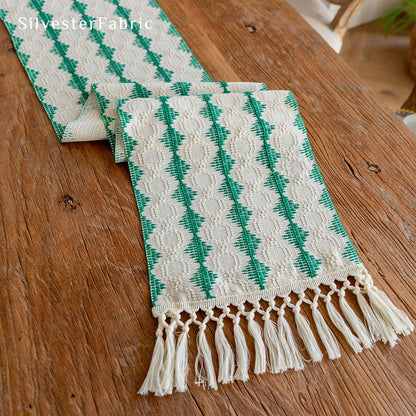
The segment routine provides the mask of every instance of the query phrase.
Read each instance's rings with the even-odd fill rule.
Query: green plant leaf
[[[384,34],[386,37],[391,33],[396,33],[412,25],[416,20],[416,0],[403,0],[404,5],[387,11],[381,18],[381,20],[384,24]]]

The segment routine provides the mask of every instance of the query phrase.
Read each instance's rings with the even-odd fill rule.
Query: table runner
[[[331,322],[342,334],[355,352],[370,347],[373,339],[396,344],[396,332],[407,334],[414,328],[407,317],[390,303],[384,294],[374,287],[371,278],[359,259],[337,215],[313,155],[295,98],[290,91],[267,91],[262,92],[139,99],[119,103],[119,112],[134,190],[140,213],[149,271],[154,316],[159,318],[158,339],[148,376],[140,392],[152,391],[161,395],[186,388],[187,361],[186,356],[186,339],[190,324],[199,325],[196,367],[197,382],[207,381],[211,388],[217,387],[211,352],[204,336],[208,321],[216,321],[215,342],[219,362],[218,381],[228,383],[235,379],[247,380],[249,363],[246,337],[240,328],[240,318],[247,318],[249,331],[255,342],[255,374],[266,371],[266,349],[269,357],[268,365],[271,372],[278,373],[290,368],[303,369],[303,360],[285,315],[285,311],[293,312],[297,331],[312,362],[322,360],[322,352],[303,312],[310,307],[318,335],[332,359],[340,356],[338,344],[318,308],[325,304]],[[234,373],[234,354],[224,334],[223,327],[227,319],[233,323],[237,368]],[[368,325],[369,331],[350,306],[345,296],[348,290],[355,295]],[[264,321],[264,338],[254,319],[256,315]],[[181,329],[174,356],[174,332]],[[337,298],[342,316],[335,307],[333,298]],[[312,297],[305,296],[306,289],[311,289]],[[203,310],[201,319],[195,312]]]
[[[153,82],[147,83],[143,82],[139,83],[93,84],[91,93],[79,118],[69,124],[77,125],[76,129],[83,129],[88,122],[92,118],[100,120],[103,127],[104,127],[114,155],[115,162],[118,163],[127,161],[120,129],[118,128],[117,103],[118,99],[147,98],[153,96],[190,95],[202,93],[225,93],[243,91],[251,91],[267,89],[265,84],[261,83],[239,82],[193,82],[195,83],[183,82],[170,83],[162,82]]]
[[[50,119],[60,141],[99,140],[107,136],[100,119],[92,119],[90,124],[81,126],[83,130],[68,128],[70,122],[77,119],[89,95],[91,85],[95,83],[122,83],[158,81],[171,82],[193,82],[210,81],[209,77],[192,54],[186,44],[155,1],[113,0],[80,1],[76,0],[2,0],[0,6],[0,16],[10,33],[18,55]]]
[[[48,115],[60,141],[116,139],[118,131],[122,134],[144,237],[154,315],[158,320],[155,345],[148,373],[139,392],[161,395],[186,390],[188,369],[187,342],[191,325],[197,326],[196,382],[217,389],[217,382],[227,383],[237,379],[247,381],[250,364],[247,343],[251,337],[255,351],[253,370],[255,374],[303,369],[306,354],[311,362],[321,361],[323,354],[318,339],[331,359],[338,358],[341,352],[329,323],[343,336],[354,351],[359,352],[377,339],[395,346],[398,334],[410,334],[413,324],[375,285],[358,257],[337,215],[314,158],[295,98],[289,91],[257,91],[265,88],[256,84],[236,87],[238,92],[214,94],[219,85],[213,83],[155,1],[117,0],[80,1],[76,0],[1,0],[0,15],[10,33],[19,57]],[[190,90],[173,97],[144,94],[148,98],[118,97],[119,128],[113,100],[109,116],[101,96],[97,101],[97,90],[108,91],[114,83],[121,89],[153,82],[166,83],[162,90],[167,92],[175,83],[188,83]],[[211,320],[215,325],[215,349],[218,360],[218,370],[206,336],[206,328]],[[350,306],[351,301],[358,302],[362,317],[357,315]],[[202,82],[207,84],[207,90],[191,89]],[[230,321],[232,335],[223,329]],[[306,318],[310,310],[312,325]]]

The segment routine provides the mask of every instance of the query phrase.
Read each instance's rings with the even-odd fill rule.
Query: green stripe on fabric
[[[104,114],[110,103],[110,102],[105,96],[101,95],[99,91],[98,92],[97,84],[95,84],[91,86],[93,90],[96,98],[100,113],[105,126],[107,127],[114,119],[113,117],[109,117]]]
[[[36,84],[36,80],[39,74],[39,72],[28,67],[27,63],[28,63],[30,56],[19,49],[24,40],[15,35],[14,32],[18,26],[11,23],[6,20],[8,11],[4,9],[0,8],[0,18],[4,23],[9,32],[10,35],[17,54],[34,88],[36,93],[46,112],[50,120],[60,142],[62,141],[62,138],[65,131],[65,126],[55,121],[54,119],[57,107],[49,104],[44,101],[44,97],[47,91],[48,90]]]
[[[301,228],[294,220],[295,214],[299,206],[289,199],[285,194],[285,188],[290,181],[276,171],[276,164],[281,155],[273,150],[268,142],[271,133],[276,127],[265,121],[260,115],[264,112],[265,106],[253,97],[252,93],[246,92],[245,94],[248,98],[244,110],[256,117],[256,122],[251,130],[259,136],[263,143],[262,153],[258,156],[258,161],[264,165],[272,172],[264,185],[277,193],[281,197],[274,210],[289,222],[289,228],[282,237],[287,240],[293,245],[297,247],[300,252],[294,263],[295,267],[299,268],[303,273],[308,273],[311,278],[316,277],[321,260],[316,258],[305,250],[305,243],[309,233]]]
[[[134,88],[134,89],[130,98],[148,98],[152,96],[152,91],[151,91],[143,86],[141,83],[136,82]]]
[[[114,130],[114,131],[109,130],[110,132],[110,143],[111,147],[116,163],[119,163],[120,158],[121,159],[125,160],[126,155],[125,148],[124,150],[124,154],[122,155],[121,156],[120,151],[121,150],[116,147],[117,142],[116,141],[116,135],[115,131],[117,130],[116,124]],[[127,101],[133,97],[116,100],[118,101],[118,107],[120,107]],[[116,118],[116,122],[117,124],[117,120]]]
[[[190,88],[192,84],[187,82],[175,82],[172,86],[172,90],[177,94],[183,96],[188,96],[189,94]]]
[[[155,0],[149,0],[148,5],[155,8],[159,10],[159,20],[164,21],[170,23],[169,34],[174,36],[178,38],[180,42],[179,50],[189,53],[190,57],[190,66],[202,70],[202,77],[201,81],[208,82],[212,81],[208,74],[192,53],[190,49],[184,40],[176,29],[172,24],[166,15],[160,7]]]
[[[230,92],[228,88],[228,83],[223,81],[221,81],[220,84],[222,88],[224,93],[228,93]]]
[[[179,155],[179,147],[185,137],[177,132],[172,126],[173,120],[179,115],[168,104],[169,97],[160,97],[161,106],[159,110],[156,114],[157,118],[167,125],[167,130],[161,139],[161,141],[169,150],[173,154],[172,159],[167,168],[167,171],[179,184],[177,189],[172,196],[185,207],[185,213],[180,222],[192,235],[192,239],[185,252],[189,253],[192,259],[196,261],[198,265],[198,270],[191,279],[205,294],[207,300],[214,297],[211,293],[212,287],[218,276],[206,267],[204,263],[208,254],[212,247],[202,240],[198,234],[200,228],[205,218],[192,210],[192,201],[196,195],[196,191],[192,190],[184,181],[186,174],[190,167],[186,162],[181,159]]]
[[[107,72],[117,76],[121,82],[126,83],[133,82],[131,79],[125,78],[123,74],[125,65],[118,62],[113,59],[114,54],[116,49],[108,46],[103,43],[106,34],[98,30],[94,27],[92,18],[86,14],[87,4],[81,2],[77,0],[73,0],[73,4],[72,9],[80,14],[81,14],[83,20],[87,22],[88,26],[92,29],[90,29],[89,38],[93,41],[99,45],[99,50],[97,55],[105,58],[109,61],[109,65],[107,69]]]
[[[100,114],[106,131],[107,137],[110,143],[111,148],[114,154],[115,148],[115,139],[113,131],[110,128],[110,124],[116,119],[105,114],[107,108],[110,103],[111,102],[98,91],[97,84],[93,84],[92,86],[97,102]]]
[[[68,85],[72,87],[73,89],[78,90],[81,96],[78,104],[84,104],[88,97],[87,84],[88,86],[88,78],[77,74],[76,69],[79,62],[68,57],[67,52],[70,46],[58,40],[61,30],[53,28],[53,25],[47,24],[54,19],[52,15],[43,11],[45,0],[31,0],[28,4],[28,6],[37,12],[40,20],[46,25],[45,32],[45,36],[52,40],[54,43],[54,47],[51,52],[62,58],[62,64],[58,67],[71,75],[71,79]]]
[[[106,0],[110,3],[116,5],[116,14],[127,21],[128,25],[127,27],[136,37],[135,45],[142,49],[146,50],[146,56],[145,61],[153,65],[156,69],[156,74],[155,78],[167,82],[171,82],[172,78],[173,71],[167,69],[162,67],[161,64],[162,55],[158,54],[154,52],[150,49],[151,39],[141,35],[140,33],[140,29],[136,22],[130,20],[130,15],[132,10],[121,6],[119,0]]]
[[[134,194],[140,215],[140,221],[142,230],[145,249],[148,268],[150,290],[152,305],[156,307],[157,300],[163,289],[167,286],[155,277],[154,269],[161,255],[158,251],[149,244],[149,239],[156,225],[146,218],[144,211],[145,208],[150,199],[143,194],[138,188],[139,181],[144,172],[136,165],[131,162],[131,154],[135,145],[137,145],[137,141],[127,134],[125,128],[132,118],[129,114],[119,109],[118,114],[123,127],[123,135],[128,139],[124,141],[129,166],[130,174],[134,190]]]
[[[297,102],[292,92],[289,92],[288,96],[285,102],[288,105],[297,112],[295,125],[301,132],[305,134],[305,140],[302,147],[302,152],[313,161],[313,168],[310,177],[316,182],[323,186],[323,191],[319,203],[330,209],[333,213],[333,216],[331,224],[329,228],[339,235],[340,235],[347,240],[345,249],[342,256],[354,263],[359,264],[360,260],[356,251],[343,226],[327,189],[325,186],[324,181],[313,153],[309,140],[308,140],[306,128],[300,114]]]
[[[270,268],[261,263],[256,257],[256,252],[261,240],[248,230],[247,224],[252,212],[242,205],[239,200],[239,196],[242,190],[242,186],[232,179],[230,175],[232,167],[235,162],[227,153],[224,148],[224,144],[227,139],[229,131],[218,123],[218,119],[222,111],[218,106],[213,105],[210,101],[211,96],[205,93],[202,97],[206,105],[201,114],[213,123],[208,135],[218,148],[213,167],[224,176],[224,180],[219,190],[233,202],[233,206],[227,217],[242,229],[241,233],[235,245],[242,252],[250,258],[247,267],[242,271],[246,275],[258,285],[261,290],[265,289],[265,284]]]

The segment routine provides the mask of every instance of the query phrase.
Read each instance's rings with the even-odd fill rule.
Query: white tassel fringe
[[[215,316],[215,309],[208,309],[202,322],[197,320],[197,313],[191,313],[191,318],[182,324],[180,312],[170,311],[158,315],[159,323],[156,333],[156,341],[148,373],[138,393],[160,395],[171,394],[174,387],[179,393],[187,390],[188,362],[188,341],[189,331],[192,324],[200,326],[196,337],[197,345],[197,353],[195,361],[195,378],[197,384],[206,384],[213,389],[217,390],[217,382],[228,383],[237,380],[247,381],[249,377],[250,357],[246,336],[240,325],[240,317],[246,318],[249,333],[254,345],[254,358],[253,373],[258,374],[264,373],[268,367],[271,373],[278,373],[289,369],[300,370],[304,368],[303,360],[315,362],[322,361],[323,355],[316,337],[307,318],[301,312],[303,308],[310,307],[316,331],[330,359],[340,358],[340,348],[332,330],[318,308],[320,301],[326,304],[329,320],[344,337],[355,352],[361,352],[363,348],[370,348],[373,341],[380,340],[393,346],[398,342],[397,334],[408,335],[413,331],[414,326],[405,313],[399,310],[383,292],[375,287],[366,271],[355,276],[355,286],[350,284],[347,278],[339,280],[344,283],[340,289],[335,283],[330,284],[328,295],[321,294],[320,288],[314,288],[315,295],[312,301],[305,298],[305,293],[293,294],[282,299],[269,300],[267,309],[262,309],[259,302],[246,301],[255,307],[249,311],[245,310],[244,302],[238,306],[238,311],[234,316],[226,306],[219,316]],[[215,347],[218,358],[218,370],[216,375],[210,346],[206,337],[207,324],[211,320],[216,323],[215,338]],[[365,321],[359,318],[345,298],[345,294],[348,289],[355,295]],[[223,331],[227,321],[232,321],[235,353]],[[297,330],[308,357],[303,357],[296,344],[292,330]],[[294,315],[295,324],[293,329],[284,316],[286,311],[291,311]],[[261,316],[263,321],[263,328],[253,319],[256,315]],[[181,330],[175,346],[175,331],[178,326]],[[290,296],[296,296],[300,299],[292,304]],[[338,299],[340,313],[333,303]]]
[[[288,368],[285,363],[281,344],[279,340],[277,330],[274,323],[270,318],[267,313],[263,316],[264,324],[264,336],[265,344],[267,348],[269,356],[269,367],[271,373],[279,373],[286,370]]]
[[[178,338],[176,349],[175,366],[175,385],[176,391],[181,392],[185,392],[187,389],[187,376],[189,368],[188,365],[188,342],[189,324],[185,323],[181,333]]]
[[[218,382],[225,384],[229,383],[233,381],[234,367],[234,355],[232,350],[225,336],[223,328],[223,322],[221,316],[217,324],[217,328],[215,332],[215,344],[218,356],[219,367],[218,374]]]
[[[342,316],[337,310],[331,301],[331,297],[326,297],[325,300],[328,313],[331,320],[334,325],[344,336],[346,340],[354,351],[354,352],[359,353],[363,350],[359,338],[354,335],[347,325]]]
[[[199,331],[197,335],[197,351],[198,349],[195,365],[196,383],[204,385],[206,381],[209,387],[217,391],[217,385],[214,367],[211,354],[211,350],[207,341],[205,334],[205,325],[204,321],[200,326]]]
[[[248,348],[243,331],[239,324],[240,319],[239,317],[234,320],[234,328],[233,326],[234,333],[234,337],[236,349],[236,355],[237,369],[233,379],[239,380],[246,381],[249,379],[248,371],[250,364],[250,356]]]
[[[341,355],[338,343],[332,331],[317,308],[317,304],[312,304],[311,307],[312,311],[312,315],[317,329],[318,334],[327,351],[328,357],[332,360],[339,358]]]
[[[138,393],[144,395],[152,392],[159,396],[164,394],[161,383],[161,376],[163,364],[164,354],[163,324],[164,317],[159,317],[159,325],[156,334],[157,337],[154,349],[152,358],[146,378],[143,383]]]
[[[368,331],[361,320],[360,320],[346,300],[344,291],[339,291],[339,304],[343,315],[354,331],[358,337],[364,349],[365,348],[370,348],[372,345],[372,340]]]
[[[281,344],[286,368],[292,368],[296,371],[304,369],[303,361],[302,357],[299,351],[295,341],[290,327],[288,322],[284,317],[284,309],[283,307],[279,309],[278,326],[278,337]]]
[[[262,331],[260,326],[254,319],[254,310],[252,314],[251,312],[247,317],[248,325],[248,330],[254,341],[255,355],[254,374],[263,374],[266,370],[266,352],[265,345],[262,338]]]
[[[369,297],[371,306],[379,320],[381,322],[392,327],[397,334],[408,335],[414,330],[414,326],[405,313],[399,310],[382,291],[375,287],[372,286],[367,289],[367,294]]]
[[[162,390],[163,394],[171,394],[174,384],[174,376],[175,362],[174,358],[175,354],[175,347],[174,330],[176,326],[175,324],[173,327],[171,323],[165,330],[166,338],[165,340],[164,357],[161,382]]]
[[[311,329],[308,321],[300,312],[300,307],[296,307],[299,308],[295,311],[295,320],[298,331],[299,334],[311,359],[312,362],[318,362],[322,360],[323,356],[315,337]]]

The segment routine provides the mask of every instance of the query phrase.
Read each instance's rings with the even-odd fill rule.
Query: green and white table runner
[[[117,102],[122,99],[145,98],[154,96],[191,95],[203,93],[227,93],[231,92],[263,90],[267,89],[265,84],[244,82],[197,82],[193,83],[179,82],[173,83],[155,82],[147,83],[143,82],[141,83],[93,84],[92,91],[79,118],[71,123],[71,125],[77,125],[77,129],[82,130],[86,123],[93,118],[101,121],[101,125],[105,128],[106,135],[111,145],[116,163],[127,162],[122,136],[121,130],[119,126],[117,114]]]
[[[180,36],[154,1],[122,0],[22,0],[1,0],[0,16],[8,29],[18,54],[61,142],[109,139],[117,163],[127,160],[138,207],[145,246],[154,316],[158,319],[156,341],[148,374],[139,392],[161,395],[186,390],[188,379],[188,339],[191,326],[197,327],[196,382],[217,388],[217,383],[248,379],[250,363],[255,374],[303,369],[304,361],[320,362],[325,352],[331,360],[340,357],[339,346],[331,326],[342,335],[356,353],[378,340],[395,346],[398,334],[409,334],[414,326],[405,314],[396,308],[384,293],[377,289],[359,258],[338,217],[315,161],[295,98],[290,91],[266,91],[265,84],[212,82]],[[211,350],[206,334],[209,321],[215,322],[215,355]],[[358,302],[362,317],[358,316],[349,305],[352,297]],[[254,343],[255,354],[251,364],[247,344],[250,337]],[[225,336],[224,325],[232,325],[232,336]]]

